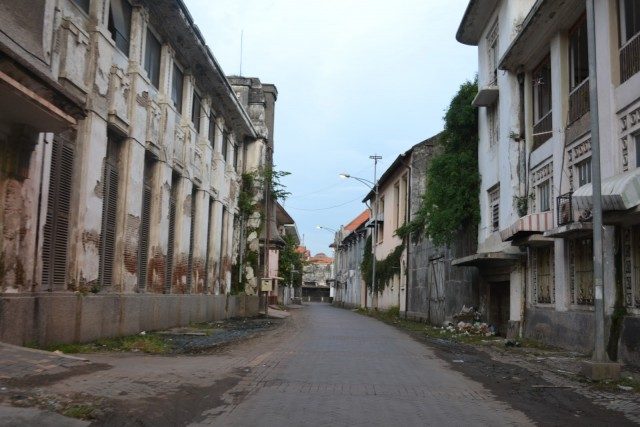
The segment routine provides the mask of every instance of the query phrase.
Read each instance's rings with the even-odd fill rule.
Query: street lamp
[[[342,173],[338,175],[344,179],[354,179],[368,187],[368,188],[374,192],[374,202],[372,212],[373,221],[372,250],[372,297],[375,286],[376,272],[376,257],[377,235],[378,224],[377,217],[379,193],[379,187],[377,179],[377,164],[378,160],[382,159],[382,156],[374,154],[368,157],[374,161],[374,172],[373,181],[358,177],[353,176],[347,173]],[[365,288],[365,310],[367,307],[367,292]]]
[[[327,227],[321,225],[317,225],[316,228],[318,229],[322,229],[326,231],[328,231],[333,233],[337,233],[337,230]]]

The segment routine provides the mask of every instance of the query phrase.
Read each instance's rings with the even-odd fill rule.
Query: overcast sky
[[[189,10],[227,76],[240,73],[240,39],[243,31],[242,76],[259,77],[262,82],[276,84],[279,94],[275,112],[275,162],[277,169],[292,172],[284,181],[292,195],[283,205],[296,221],[302,239],[310,251],[331,254],[332,234],[315,226],[320,225],[335,229],[347,223],[366,207],[360,201],[369,190],[357,181],[339,179],[338,174],[342,172],[373,180],[373,163],[368,157],[375,153],[382,155],[378,175],[384,171],[401,152],[442,130],[443,112],[462,82],[475,78],[477,67],[477,49],[457,43],[454,35],[469,0],[185,0]]]

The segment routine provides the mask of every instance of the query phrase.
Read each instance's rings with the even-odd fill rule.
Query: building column
[[[72,195],[69,226],[69,246],[68,259],[69,271],[67,289],[72,290],[79,290],[86,287],[99,286],[100,242],[102,219],[103,197],[103,179],[104,165],[107,149],[107,122],[93,111],[89,111],[86,118],[79,123],[77,134],[74,167],[74,191]]]
[[[118,220],[114,265],[114,292],[134,292],[137,286],[138,276],[138,249],[143,190],[143,179],[145,159],[145,149],[141,144],[132,138],[128,138],[122,142],[119,161],[119,182],[117,216]]]
[[[167,257],[169,221],[169,203],[171,192],[172,174],[173,172],[170,166],[165,162],[156,162],[153,173],[151,193],[152,197],[150,213],[149,248],[149,255],[147,271],[148,278],[147,292],[162,293],[166,291],[165,288],[167,269]]]
[[[200,294],[206,292],[205,285],[207,272],[205,272],[205,268],[207,249],[208,244],[207,240],[209,221],[209,194],[205,191],[200,189],[195,193],[196,199],[191,203],[196,203],[195,208],[194,237],[192,275],[192,287],[191,292]]]
[[[187,286],[188,274],[188,264],[190,240],[191,212],[192,194],[192,185],[191,181],[181,175],[178,180],[172,184],[176,186],[175,193],[175,212],[173,256],[171,284],[171,293],[176,293],[181,294],[190,292]]]
[[[223,204],[218,200],[215,199],[210,213],[212,231],[210,234],[209,248],[208,279],[207,281],[210,291],[215,294],[220,294],[219,278],[221,251],[222,216]]]

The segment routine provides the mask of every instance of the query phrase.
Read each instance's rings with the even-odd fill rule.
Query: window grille
[[[193,94],[192,109],[192,121],[194,125],[196,132],[198,133],[200,132],[201,112],[202,104],[201,99],[197,92],[194,90]]]
[[[489,203],[491,215],[491,222],[490,227],[492,232],[499,231],[499,208],[500,190],[499,185],[497,187],[489,191],[488,195],[489,199]]]
[[[154,162],[149,156],[145,160],[143,190],[143,196],[141,214],[141,219],[139,236],[138,271],[138,287],[139,291],[144,291],[147,285],[148,269],[150,222],[152,198],[152,181]]]
[[[194,263],[194,240],[196,221],[195,223],[196,212],[197,187],[193,187],[191,195],[190,229],[189,240],[189,244],[187,281],[187,287],[191,293],[193,291],[192,287],[194,282],[193,261]]]
[[[166,270],[165,277],[165,293],[171,293],[173,270],[174,247],[175,239],[176,202],[177,194],[177,188],[179,183],[180,177],[174,173],[172,179],[171,191],[169,201],[169,221],[167,245]]]

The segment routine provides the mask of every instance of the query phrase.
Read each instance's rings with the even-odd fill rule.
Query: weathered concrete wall
[[[106,337],[122,336],[134,334],[144,331],[152,331],[187,325],[196,322],[205,322],[237,317],[249,317],[258,315],[258,297],[243,295],[165,295],[143,294],[84,295],[65,293],[59,294],[17,294],[0,298],[0,341],[21,345],[33,343],[44,345],[56,343],[86,342]]]

